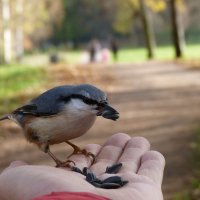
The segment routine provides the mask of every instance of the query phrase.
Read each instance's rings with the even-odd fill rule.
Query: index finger
[[[141,158],[141,164],[139,168],[137,173],[138,175],[142,175],[147,177],[154,181],[157,185],[161,185],[163,177],[163,175],[165,164],[165,160],[164,156],[160,153],[156,151],[147,151]]]

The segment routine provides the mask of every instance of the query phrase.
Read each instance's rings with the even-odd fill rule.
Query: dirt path
[[[152,62],[141,64],[108,66],[104,67],[100,66],[82,67],[81,70],[85,71],[85,78],[78,79],[74,82],[80,82],[88,79],[90,82],[100,86],[108,91],[110,99],[113,105],[119,110],[121,118],[118,122],[113,122],[101,119],[98,119],[94,127],[84,136],[76,140],[76,144],[82,145],[95,142],[99,143],[103,143],[108,136],[116,132],[125,132],[133,136],[143,136],[150,140],[152,145],[152,149],[157,150],[164,154],[167,163],[164,177],[163,188],[165,199],[170,199],[174,193],[184,190],[187,186],[188,179],[190,175],[191,147],[191,142],[193,138],[193,129],[200,120],[200,71],[188,71],[172,63],[165,63]],[[1,161],[1,168],[5,167],[11,160],[21,159],[34,164],[53,164],[48,157],[31,145],[26,142],[21,134],[8,134],[4,139],[0,141],[1,149],[0,157]],[[68,147],[62,145],[54,146],[53,151],[60,156],[65,157]],[[3,127],[12,132],[20,131],[15,125],[9,123]],[[65,83],[65,76],[62,72],[59,82]],[[90,78],[87,77],[87,71],[90,71]],[[95,78],[96,77],[101,77],[101,79]]]

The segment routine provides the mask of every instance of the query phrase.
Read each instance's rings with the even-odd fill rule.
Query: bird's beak
[[[96,115],[99,116],[101,116],[107,119],[110,119],[115,121],[116,120],[119,118],[119,114],[115,109],[108,105],[104,105],[99,111]]]

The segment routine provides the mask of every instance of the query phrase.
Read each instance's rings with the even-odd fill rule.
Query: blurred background
[[[200,7],[199,0],[188,1],[184,0],[67,0],[0,0],[0,115],[7,113],[20,106],[25,102],[52,87],[65,84],[91,83],[107,92],[112,105],[120,112],[120,120],[113,122],[99,118],[90,131],[85,135],[73,141],[78,145],[83,146],[88,143],[96,143],[103,144],[109,136],[117,132],[124,132],[134,136],[143,136],[150,140],[152,149],[160,151],[166,157],[166,166],[163,184],[164,200],[188,200],[200,199],[200,164],[199,160],[200,154],[200,70],[200,28],[199,24],[200,14]],[[23,160],[31,164],[46,164],[54,166],[52,160],[46,155],[24,139],[22,130],[12,122],[4,121],[0,123],[0,169],[3,170],[12,160]],[[71,150],[68,146],[62,144],[53,146],[53,151],[58,157],[65,159]]]

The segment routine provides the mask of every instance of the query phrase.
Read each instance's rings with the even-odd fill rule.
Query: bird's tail
[[[7,115],[9,114],[5,115],[1,117],[0,116],[0,121],[7,119],[9,119],[9,115]]]

